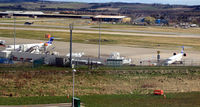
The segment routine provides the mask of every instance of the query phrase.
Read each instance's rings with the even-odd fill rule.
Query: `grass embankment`
[[[144,68],[140,67],[130,67],[126,69],[101,68],[94,70],[89,70],[85,68],[85,70],[81,68],[77,68],[76,79],[76,92],[75,90],[76,95],[82,95],[105,94],[135,94],[133,93],[140,94],[147,94],[152,93],[152,90],[157,89],[163,89],[166,93],[175,92],[185,92],[200,91],[200,83],[199,79],[200,73],[199,74],[200,68],[198,67],[176,67],[172,68],[168,67],[149,67]],[[55,67],[48,67],[29,69],[31,68],[24,68],[20,67],[20,69],[12,68],[1,68],[0,77],[1,84],[0,82],[0,96],[14,96],[18,97],[25,96],[63,96],[67,94],[71,95],[72,89],[72,74],[70,69],[59,68]]]
[[[105,34],[101,34],[102,44],[116,44],[128,46],[134,46],[150,48],[167,48],[174,49],[178,47],[176,46],[188,46],[193,48],[187,49],[190,50],[199,50],[200,44],[199,39],[193,38],[185,38],[171,37],[173,38],[167,37],[150,37],[140,36],[134,35],[136,36],[117,35]],[[16,32],[17,38],[36,39],[45,39],[44,36],[45,34],[49,33],[55,37],[58,38],[63,38],[63,39],[59,41],[69,41],[69,33],[63,32],[45,31],[31,31],[17,30]],[[98,44],[98,34],[80,33],[73,33],[73,41],[77,43]],[[1,30],[0,32],[0,36],[3,37],[13,37],[13,31],[11,30]]]
[[[176,107],[195,107],[200,106],[200,101],[199,96],[200,98],[200,93],[198,92],[193,92],[191,93],[182,93],[166,94],[166,98],[165,100],[163,96],[145,95],[134,94],[124,95],[93,95],[79,96],[82,104],[83,102],[85,106],[88,107],[131,107],[135,106],[140,107],[167,107],[171,106]],[[39,97],[30,97],[10,98],[0,98],[0,105],[25,105],[36,104],[63,103],[70,103],[71,101],[71,96],[68,100],[66,96],[41,96]]]
[[[200,93],[195,91],[200,91],[200,83],[199,79],[200,75],[200,67],[136,67],[126,66],[118,68],[104,67],[100,67],[97,69],[87,69],[87,66],[83,67],[76,68],[77,70],[75,78],[75,95],[80,98],[82,103],[88,107],[129,107],[136,106],[143,107],[148,106],[153,107],[157,106],[162,107],[166,107],[170,106],[177,107],[200,106]],[[38,104],[61,103],[71,102],[72,90],[72,74],[71,69],[65,68],[44,66],[39,68],[31,68],[30,66],[24,67],[20,67],[22,66],[15,66],[0,67],[0,97],[0,105],[17,105]],[[152,94],[154,89],[163,89],[167,97],[165,100],[162,96],[153,96]],[[66,95],[70,95],[70,99],[67,99]]]

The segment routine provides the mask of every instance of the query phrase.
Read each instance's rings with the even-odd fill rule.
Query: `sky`
[[[85,2],[94,3],[92,2],[97,3],[112,2],[121,2],[136,3],[154,3],[169,4],[174,4],[189,5],[200,5],[200,0],[48,0],[51,1],[61,1],[72,2],[70,1],[75,2]]]

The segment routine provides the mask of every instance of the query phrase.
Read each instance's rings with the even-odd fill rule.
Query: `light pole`
[[[71,107],[74,107],[74,89],[75,79],[75,75],[76,69],[73,69],[73,105],[72,103],[73,106]]]
[[[70,59],[69,57],[70,63],[70,68],[72,68],[72,36],[73,24],[71,24],[69,25],[70,31]]]
[[[101,49],[100,51],[101,46],[100,48],[101,42],[101,22],[99,18],[99,45],[98,52],[98,56],[99,60],[100,58]]]
[[[14,36],[13,34],[14,38],[14,50],[15,52],[16,39],[16,16],[15,18],[14,13],[13,11],[14,24]]]

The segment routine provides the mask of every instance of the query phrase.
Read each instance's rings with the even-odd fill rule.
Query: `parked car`
[[[24,25],[31,25],[35,22],[25,22]]]

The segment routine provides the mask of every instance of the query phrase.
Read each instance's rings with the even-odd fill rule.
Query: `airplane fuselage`
[[[173,63],[181,61],[183,57],[184,53],[180,53],[171,57],[166,60],[165,65],[173,64]]]
[[[21,50],[25,51],[30,48],[34,46],[38,46],[38,48],[42,48],[40,47],[44,46],[44,43],[37,43],[33,44],[26,44],[14,45],[16,46],[12,45],[7,45],[9,46],[5,49],[8,50],[14,50],[15,47],[15,50],[19,51],[23,51]]]
[[[5,45],[5,41],[4,40],[0,40],[0,45]]]

